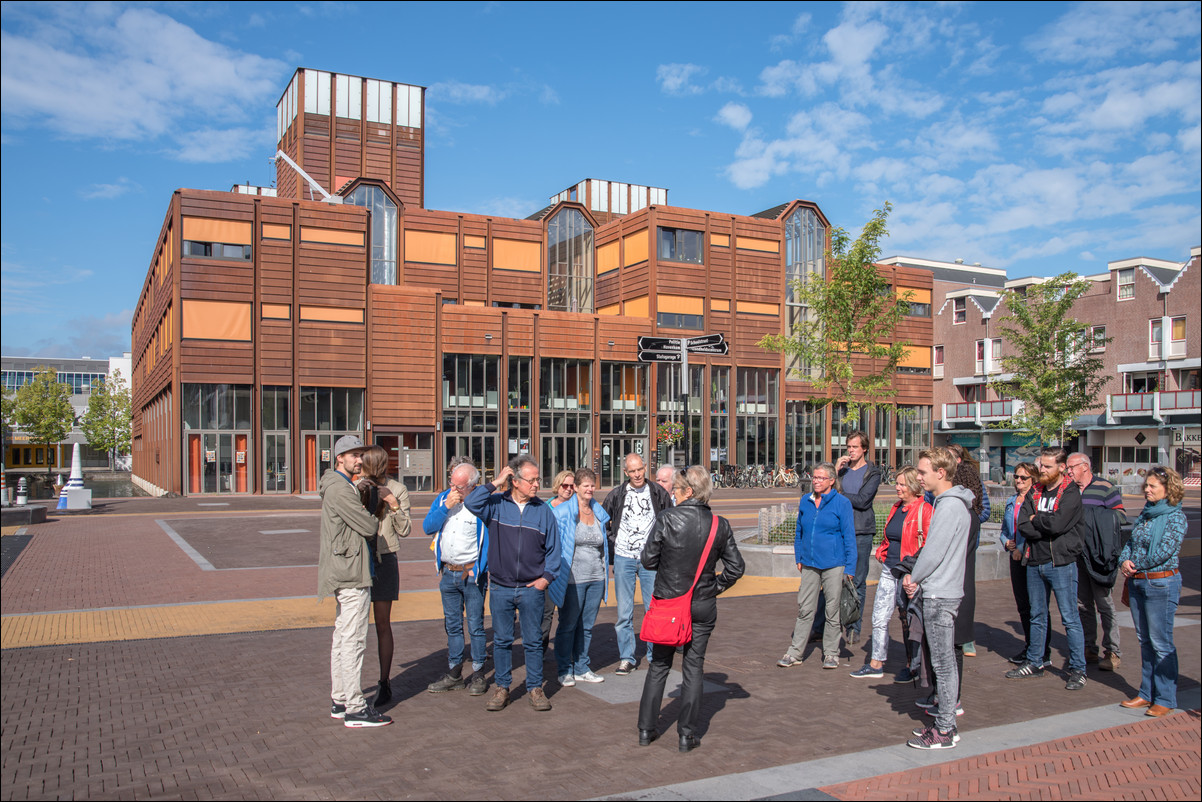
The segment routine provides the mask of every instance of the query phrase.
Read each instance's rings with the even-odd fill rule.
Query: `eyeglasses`
[[[520,480],[530,485],[536,485],[541,483],[541,477],[535,477],[531,479],[527,479],[516,474],[512,476],[516,480]]]
[[[565,489],[574,489],[575,485],[571,483],[565,483],[561,483],[560,488]]]
[[[1085,467],[1085,463],[1081,462],[1077,462],[1079,463],[1071,464],[1066,466],[1069,471],[1074,471],[1080,468]]]
[[[815,474],[813,477],[813,481],[832,481],[832,478],[828,476]]]

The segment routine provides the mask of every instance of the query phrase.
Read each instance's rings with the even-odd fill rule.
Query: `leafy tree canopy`
[[[49,448],[66,439],[70,432],[75,420],[74,410],[70,402],[71,393],[67,386],[58,382],[56,370],[40,366],[32,381],[17,390],[13,412],[13,418],[17,428],[27,433],[32,441],[43,444]],[[47,472],[51,473],[52,465],[47,460]]]
[[[110,469],[117,455],[128,453],[131,441],[131,402],[129,388],[117,369],[110,378],[91,391],[87,410],[79,424],[93,449],[108,453]]]

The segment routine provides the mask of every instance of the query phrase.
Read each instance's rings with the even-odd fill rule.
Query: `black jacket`
[[[616,537],[620,530],[621,518],[624,510],[629,481],[626,481],[609,493],[602,503],[602,507],[610,517],[607,535],[609,550],[609,560],[612,565],[615,555]],[[647,481],[646,485],[650,487],[652,508],[657,517],[665,509],[672,507],[672,498],[663,488],[653,481]]]
[[[660,598],[675,598],[688,592],[697,574],[698,565],[710,531],[713,514],[708,506],[690,499],[678,506],[667,510],[658,516],[641,556],[642,567],[657,572],[653,594]],[[720,516],[714,541],[693,594],[693,603],[713,598],[735,584],[744,574],[745,566],[728,521]],[[715,565],[720,558],[723,563],[723,572],[715,575]]]
[[[877,527],[874,506],[874,501],[881,482],[881,472],[879,467],[872,463],[867,463],[861,488],[858,493],[841,493],[852,502],[855,532],[858,535],[875,535]],[[838,473],[840,478],[844,477],[849,469],[845,468]]]
[[[1056,511],[1037,512],[1033,491],[1028,493],[1019,514],[1018,530],[1023,536],[1030,550],[1027,565],[1038,565],[1050,562],[1057,568],[1074,563],[1083,550],[1085,523],[1080,491],[1075,482],[1069,479]],[[1041,502],[1046,500],[1049,506],[1059,488],[1053,487],[1043,491]]]

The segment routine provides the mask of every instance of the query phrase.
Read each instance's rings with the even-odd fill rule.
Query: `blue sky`
[[[2,351],[12,355],[107,356],[129,348],[129,321],[171,193],[178,186],[225,190],[235,183],[271,184],[276,102],[298,65],[428,86],[426,197],[430,208],[523,217],[546,205],[548,197],[586,177],[667,187],[671,205],[749,214],[797,197],[816,201],[833,222],[855,232],[886,199],[895,205],[884,253],[984,263],[1018,276],[1100,272],[1110,260],[1142,255],[1183,262],[1201,240],[1202,5],[1187,3],[790,4],[416,3],[36,3],[4,3],[1,17]]]

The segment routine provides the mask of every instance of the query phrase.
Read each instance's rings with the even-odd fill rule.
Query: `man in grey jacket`
[[[321,507],[320,549],[318,559],[318,600],[334,595],[337,606],[331,653],[332,700],[330,717],[343,720],[346,727],[353,728],[387,726],[392,718],[381,714],[368,705],[361,689],[361,674],[367,635],[372,581],[368,540],[377,536],[379,521],[373,511],[365,510],[352,478],[361,469],[363,442],[355,435],[345,435],[335,442],[334,467],[324,472],[319,484]],[[385,488],[380,488],[379,502],[395,509],[398,503],[394,495]]]
[[[952,485],[957,459],[946,448],[935,448],[921,452],[917,468],[921,485],[935,496],[935,509],[926,541],[911,572],[902,579],[904,591],[912,598],[921,587],[924,632],[936,681],[938,711],[932,727],[916,729],[907,745],[920,749],[941,749],[954,748],[959,739],[955,723],[960,680],[957,672],[954,645],[955,621],[964,592],[965,561],[971,524],[973,493],[965,487]]]

